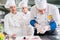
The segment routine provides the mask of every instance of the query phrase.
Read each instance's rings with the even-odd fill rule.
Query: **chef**
[[[59,22],[59,11],[57,7],[51,4],[49,4],[48,5],[47,0],[35,0],[35,4],[31,9],[31,14],[30,12],[31,16],[31,19],[30,24],[35,28],[35,32],[34,35],[40,34],[38,35],[43,34],[41,35],[46,34],[50,34],[54,33],[54,32],[58,26]]]
[[[21,21],[20,17],[20,13],[18,11],[17,13],[16,7],[15,0],[7,0],[5,7],[9,8],[10,12],[6,15],[5,14],[4,21],[4,29],[7,34],[11,37],[22,36],[21,30],[22,28],[20,25],[20,19]]]
[[[32,26],[31,26],[29,22],[30,20],[30,11],[28,9],[28,0],[23,0],[19,3],[19,7],[22,9],[20,13],[21,15],[21,26],[23,27],[22,34],[24,36],[33,36],[34,32],[34,30]]]

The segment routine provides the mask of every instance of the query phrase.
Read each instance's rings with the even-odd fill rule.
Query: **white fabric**
[[[5,5],[6,8],[9,8],[11,6],[16,6],[15,1],[16,0],[7,0],[6,4]]]
[[[51,4],[47,4],[47,8],[45,14],[41,14],[37,11],[36,6],[36,5],[31,8],[31,14],[30,12],[31,16],[31,19],[35,19],[37,21],[39,25],[42,25],[40,26],[44,27],[48,25],[48,16],[51,15],[52,15],[53,18],[57,24],[57,25],[60,24],[60,20],[59,17],[60,17],[58,8],[55,6]],[[35,17],[36,17],[37,18],[35,18]]]
[[[38,36],[31,36],[29,40],[43,40]]]
[[[30,20],[30,13],[29,10],[26,14],[22,12],[20,14],[22,15],[20,17],[22,18],[21,22],[21,26],[24,28],[22,32],[23,36],[33,36],[34,32],[34,31],[33,27],[29,24]]]
[[[50,26],[44,26],[38,25],[37,28],[37,33],[39,33],[44,34],[45,32],[50,30]]]
[[[5,32],[9,34],[11,37],[12,34],[16,34],[18,36],[33,36],[34,32],[34,31],[33,27],[29,24],[30,17],[30,13],[29,12],[26,14],[17,12],[17,14],[13,15],[15,14],[10,13],[5,16],[4,20],[4,24]]]
[[[23,36],[21,37],[17,37],[16,40],[43,40],[38,36]],[[26,37],[26,39],[24,39],[22,38]]]
[[[35,0],[36,7],[39,9],[45,9],[47,4],[47,1],[45,0]]]
[[[28,0],[22,0],[26,6],[28,4]]]
[[[22,0],[19,4],[18,6],[21,8],[23,7],[27,7],[28,5],[28,0]]]
[[[26,39],[25,40],[29,40],[30,36],[23,36],[21,37],[16,37],[16,40],[24,40],[24,37],[26,37]]]
[[[9,34],[10,37],[12,34],[16,34],[18,36],[22,36],[21,29],[22,31],[22,27],[20,25],[20,15],[18,11],[17,14],[13,15],[15,14],[9,13],[7,14],[4,19],[4,29],[7,34]]]

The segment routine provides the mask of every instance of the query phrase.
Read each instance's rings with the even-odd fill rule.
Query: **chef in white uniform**
[[[35,4],[31,9],[31,14],[30,12],[31,16],[31,19],[30,24],[38,30],[35,30],[35,36],[38,32],[38,34],[46,34],[44,33],[48,34],[53,33],[56,29],[57,25],[58,27],[59,21],[59,11],[57,7],[51,4],[49,4],[48,5],[47,0],[35,0]],[[36,31],[37,31],[37,32],[36,33]]]
[[[21,23],[22,21],[21,26],[23,27],[22,32],[23,36],[33,36],[34,32],[34,30],[32,26],[31,26],[29,22],[30,20],[30,11],[28,11],[28,0],[23,0],[19,3],[19,7],[23,10],[20,12],[21,16],[21,20],[22,18]]]
[[[20,19],[21,21],[20,17],[20,13],[18,11],[17,13],[15,1],[13,0],[7,0],[7,2],[5,6],[9,8],[10,10],[10,14],[9,12],[6,16],[5,14],[4,21],[4,29],[5,31],[8,35],[13,37],[14,36],[22,36],[21,30],[22,28],[20,25]]]

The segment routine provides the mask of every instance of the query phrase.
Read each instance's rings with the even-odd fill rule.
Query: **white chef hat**
[[[35,0],[36,7],[40,9],[45,9],[47,6],[47,0]]]
[[[7,0],[6,4],[5,5],[6,8],[9,8],[11,6],[16,6],[15,1],[16,0]]]
[[[28,7],[28,0],[22,0],[19,4],[18,6],[21,8],[24,7]]]

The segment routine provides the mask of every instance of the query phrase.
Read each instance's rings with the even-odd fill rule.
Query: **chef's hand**
[[[41,29],[40,33],[44,34],[45,32],[50,30],[50,26],[48,24],[47,26],[43,26]]]
[[[49,31],[50,30],[50,26],[48,25],[46,26],[44,26],[44,30]]]
[[[35,28],[37,28],[37,33],[39,33],[44,34],[46,30],[44,29],[46,28],[44,28],[40,25],[37,23],[35,23]]]
[[[8,38],[8,40],[12,40],[16,38],[16,34],[12,34],[12,36]]]
[[[16,36],[16,34],[12,34],[12,38],[15,38]]]
[[[44,34],[45,32],[50,30],[50,26],[44,26],[40,27],[40,25],[37,30],[37,34],[38,33]]]
[[[37,23],[35,23],[35,28],[38,28],[39,26],[39,24]]]
[[[14,40],[12,38],[8,38],[8,40]]]

